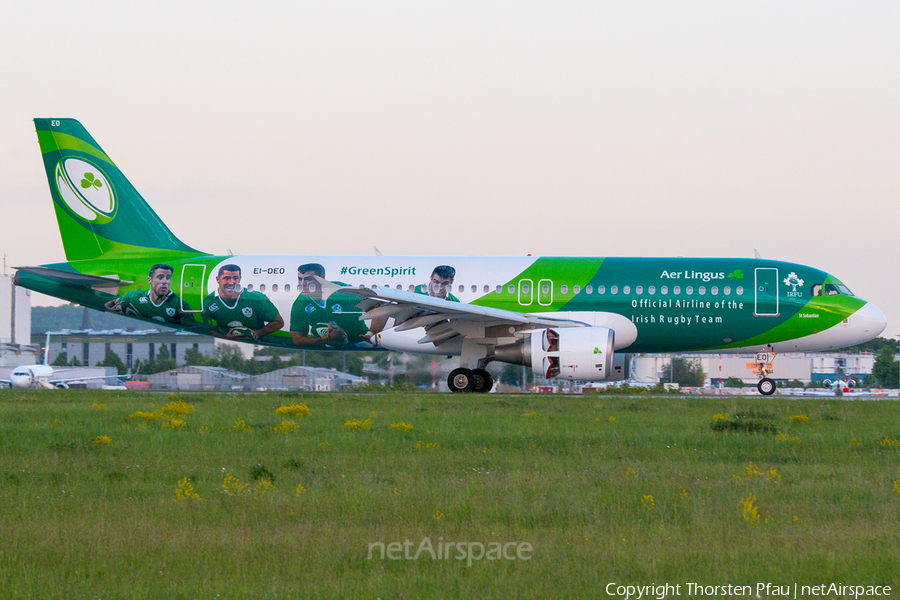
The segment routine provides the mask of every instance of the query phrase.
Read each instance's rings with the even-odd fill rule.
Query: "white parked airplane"
[[[55,369],[48,363],[50,339],[50,334],[48,331],[45,345],[44,360],[42,364],[22,365],[15,368],[12,373],[9,380],[0,379],[0,383],[6,384],[11,388],[25,389],[30,388],[57,389],[67,389],[69,383],[100,379],[108,379],[114,376],[102,376],[55,378],[58,374],[74,370],[72,369]]]

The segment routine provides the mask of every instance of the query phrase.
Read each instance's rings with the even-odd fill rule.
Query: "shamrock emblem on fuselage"
[[[98,188],[98,189],[102,187],[102,182],[95,178],[94,174],[90,172],[84,173],[84,177],[81,181],[81,187],[86,189],[92,187]]]

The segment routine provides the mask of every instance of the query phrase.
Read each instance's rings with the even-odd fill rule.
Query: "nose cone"
[[[887,322],[884,314],[880,309],[870,302],[867,302],[862,308],[851,316],[851,325],[855,333],[859,334],[861,342],[870,340],[876,337],[882,333],[886,327]]]

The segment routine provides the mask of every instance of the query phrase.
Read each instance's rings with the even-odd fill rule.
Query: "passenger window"
[[[743,291],[744,291],[742,286],[738,286],[736,289],[736,295],[740,296],[743,295]]]
[[[648,287],[648,293],[649,295],[653,295],[656,293],[656,289],[654,285],[653,287],[652,285]]]
[[[674,286],[673,289],[673,295],[679,295],[681,290],[680,286]]]
[[[278,286],[277,284],[273,284],[272,286],[272,290],[273,292],[277,292],[278,290]]]
[[[291,291],[291,287],[290,284],[285,284],[284,286],[284,290],[285,292],[289,292]]]
[[[247,290],[249,291],[253,291],[253,284],[248,284],[246,287]]]
[[[459,285],[458,289],[459,293],[463,293],[465,290],[465,286],[463,285]]]
[[[396,287],[397,290],[402,290],[402,286],[401,284],[397,284]]]
[[[495,290],[497,294],[500,294],[502,291],[502,287],[501,285],[497,285]]]
[[[411,283],[408,287],[408,291],[410,292],[414,292],[415,290],[415,286],[412,284]]]
[[[266,291],[266,287],[265,284],[260,284],[259,289],[260,292],[264,292]]]
[[[509,285],[508,288],[508,293],[510,294],[514,294],[515,292],[515,286],[513,285]],[[527,293],[527,292],[528,291],[524,292]]]
[[[637,295],[641,295],[643,292],[643,287],[641,286],[636,286],[635,291]]]
[[[549,292],[549,286],[545,285],[543,285],[541,289],[541,292],[544,294],[548,294]]]
[[[726,286],[724,289],[724,294],[725,296],[729,296],[731,294],[731,290],[730,286]]]
[[[485,293],[489,293],[490,289],[491,288],[487,285],[484,285],[483,288],[483,292]]]
[[[718,295],[719,291],[719,290],[717,286],[713,286],[711,289],[711,294],[714,295]]]
[[[562,285],[561,288],[561,294],[566,295],[568,292],[568,286],[566,285]]]
[[[477,291],[477,287],[476,285],[472,285],[471,288],[472,293],[476,293]]]
[[[578,294],[579,294],[581,290],[580,286],[577,285],[573,287],[573,293],[577,295]]]
[[[603,294],[604,294],[606,290],[604,285],[601,285],[597,287],[597,293],[602,295]]]
[[[668,287],[664,285],[665,286],[661,286],[660,293],[661,291],[661,295],[667,295],[668,293]]]
[[[630,286],[627,286],[627,285],[623,287],[623,293],[627,295],[628,294],[630,294],[631,288],[630,290]]]
[[[610,287],[610,293],[614,295],[618,293],[618,286],[614,285]]]
[[[686,286],[686,294],[688,295],[692,295],[693,293],[693,287],[691,286]]]
[[[593,286],[589,285],[585,287],[585,290],[586,294],[590,294],[589,295],[593,293]]]
[[[705,295],[706,293],[706,289],[704,286],[700,286],[698,289],[699,296],[700,295]]]

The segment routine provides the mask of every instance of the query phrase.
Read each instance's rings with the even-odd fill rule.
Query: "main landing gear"
[[[489,372],[482,368],[471,369],[463,368],[457,368],[450,373],[448,379],[448,386],[452,393],[486,393],[490,392],[493,386],[493,379]]]

